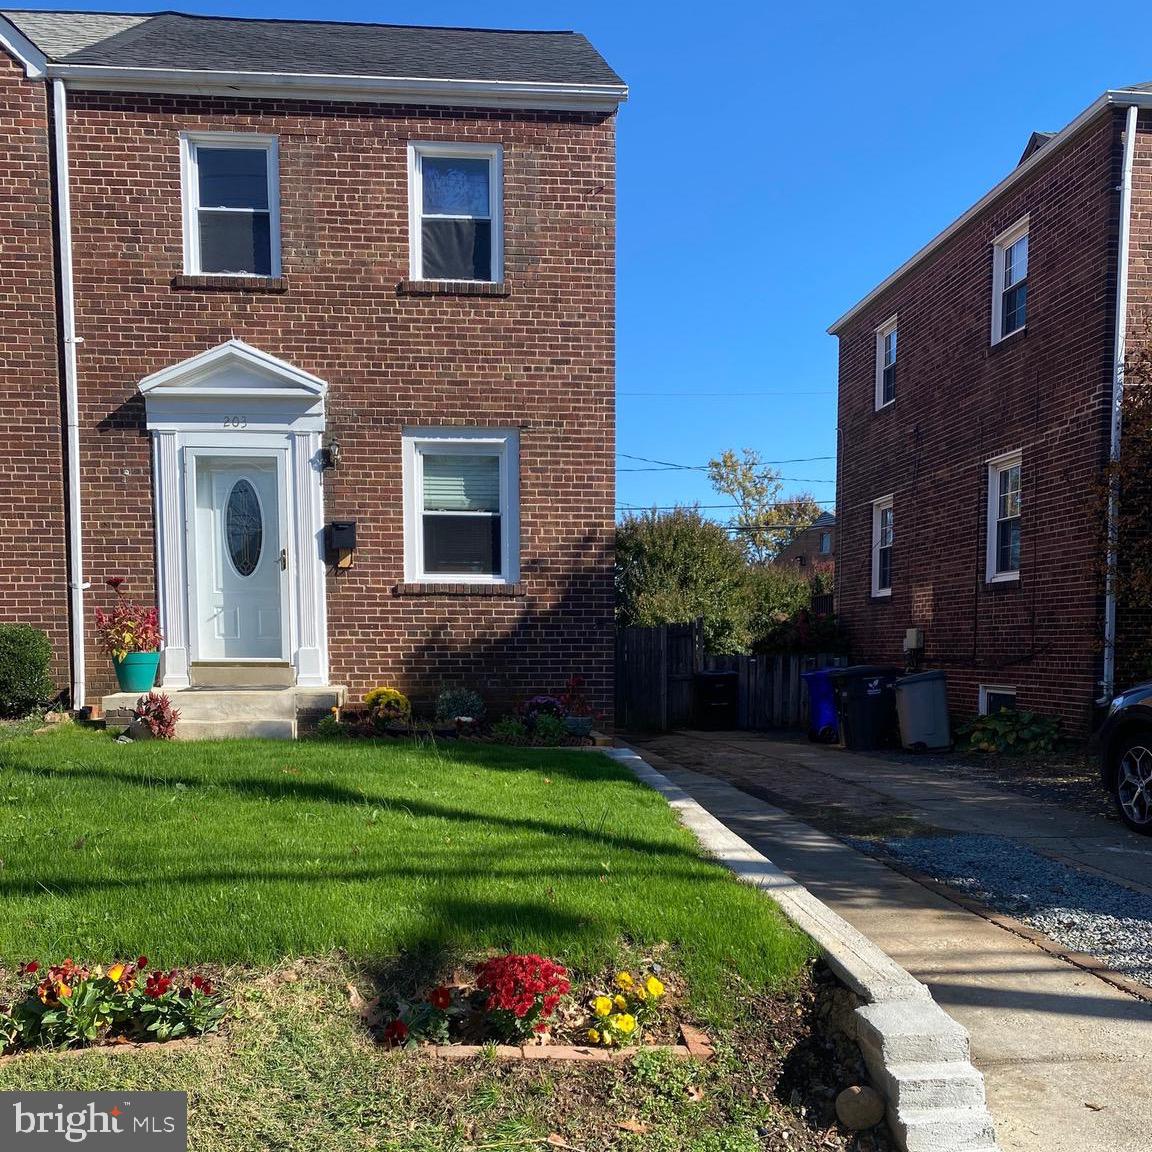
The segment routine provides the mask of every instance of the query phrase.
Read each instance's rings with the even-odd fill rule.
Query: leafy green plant
[[[474,721],[482,720],[485,712],[485,704],[477,692],[466,688],[448,688],[441,691],[437,698],[435,710],[436,720],[441,723],[451,723],[460,717],[467,717]]]
[[[53,696],[53,688],[48,673],[52,654],[50,641],[44,632],[25,624],[0,624],[0,716],[24,716]]]
[[[1030,712],[1006,709],[994,714],[979,716],[959,728],[958,733],[971,750],[988,753],[1005,753],[1009,752],[1045,754],[1054,751],[1058,738],[1058,725],[1056,720]]]
[[[554,746],[567,743],[570,733],[564,719],[547,713],[541,713],[536,716],[531,729],[532,742],[544,746]]]
[[[327,740],[343,738],[349,734],[345,726],[335,714],[329,714],[322,717],[316,724],[315,735],[320,738]]]
[[[497,719],[492,726],[492,735],[499,743],[516,745],[526,743],[529,736],[528,727],[519,717],[508,715]]]

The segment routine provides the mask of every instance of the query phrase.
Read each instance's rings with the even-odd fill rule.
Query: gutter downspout
[[[1124,155],[1120,190],[1118,260],[1113,385],[1109,461],[1114,466],[1120,459],[1122,427],[1122,409],[1126,345],[1133,159],[1137,130],[1138,107],[1130,104],[1126,116]],[[1103,675],[1101,703],[1108,703],[1114,694],[1115,684],[1117,613],[1117,586],[1119,490],[1114,476],[1110,483],[1108,506]]]
[[[83,592],[88,586],[84,581],[81,520],[77,348],[82,339],[76,336],[67,127],[67,103],[64,81],[52,80],[54,124],[55,182],[60,273],[63,358],[65,381],[66,465],[66,487],[69,549],[70,626],[72,658],[71,705],[74,710],[83,709],[85,702],[85,625]]]

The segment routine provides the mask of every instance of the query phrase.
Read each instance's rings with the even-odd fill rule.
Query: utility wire
[[[661,465],[664,469],[707,471],[709,465],[687,465],[621,452],[617,452],[618,457],[643,463]],[[835,456],[819,456],[804,458],[795,458],[783,460],[762,461],[763,464],[774,465],[835,460]],[[618,469],[618,471],[644,471],[652,469]]]

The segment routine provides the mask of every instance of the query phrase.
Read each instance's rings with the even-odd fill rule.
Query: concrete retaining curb
[[[928,989],[873,943],[725,825],[629,747],[603,750],[664,797],[707,851],[742,880],[764,890],[789,920],[818,942],[832,971],[865,1002],[855,1013],[858,1042],[875,1087],[886,1097],[888,1126],[900,1148],[910,1152],[997,1152],[993,1123],[986,1106],[983,1077],[971,1063],[968,1032],[936,1005]]]

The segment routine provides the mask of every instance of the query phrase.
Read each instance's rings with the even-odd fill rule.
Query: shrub
[[[989,753],[1019,752],[1044,754],[1054,751],[1058,737],[1058,723],[1053,719],[1030,712],[1007,709],[992,715],[979,716],[959,728],[958,734],[965,740],[971,750]]]
[[[592,709],[585,690],[586,684],[585,678],[578,674],[573,674],[569,677],[560,699],[566,717],[588,718],[592,716]]]
[[[340,720],[334,708],[331,714],[323,716],[316,724],[315,735],[322,739],[337,739],[345,737],[348,733],[346,727]]]
[[[503,716],[492,724],[492,735],[498,742],[506,744],[524,744],[528,739],[529,733],[526,724],[516,716]]]
[[[17,716],[26,714],[51,697],[54,692],[48,674],[51,657],[51,645],[45,633],[26,624],[0,624],[0,715]]]
[[[486,708],[482,699],[475,691],[465,688],[447,688],[440,692],[436,700],[435,715],[437,722],[450,723],[461,717],[467,717],[475,721],[482,720]]]
[[[570,990],[567,970],[553,961],[534,954],[509,954],[493,958],[476,967],[478,989],[485,994],[485,1013],[496,1034],[511,1040],[523,1040],[547,1030],[547,1021],[554,1013],[562,996]]]
[[[546,746],[551,746],[566,743],[571,735],[564,719],[548,713],[541,713],[536,718],[531,730],[532,742]]]
[[[645,1027],[658,1016],[660,1003],[666,994],[664,983],[654,974],[634,978],[628,970],[617,973],[614,992],[596,995],[591,1002],[592,1016],[587,1036],[590,1043],[618,1047],[636,1043],[640,1038]]]
[[[521,711],[524,721],[530,728],[534,727],[540,716],[550,716],[562,720],[567,714],[564,704],[559,698],[553,696],[540,694],[531,698],[522,706]]]
[[[397,689],[385,685],[371,690],[363,697],[373,723],[378,727],[386,727],[397,724],[410,723],[412,710],[409,698]]]
[[[173,739],[180,712],[173,707],[168,694],[151,691],[138,699],[133,711],[134,717],[148,728],[154,738],[168,740]]]
[[[223,998],[208,980],[199,974],[157,970],[148,975],[146,956],[132,962],[115,963],[107,969],[79,966],[70,959],[52,967],[8,1009],[0,1009],[0,1039],[6,1049],[35,1047],[74,1048],[119,1037],[140,1040],[165,1040],[215,1031],[225,1013]],[[36,961],[21,966],[19,976],[35,977],[41,967]]]
[[[103,647],[114,660],[123,660],[127,654],[137,652],[154,652],[160,650],[163,639],[158,622],[158,612],[156,608],[143,605],[128,599],[122,591],[125,581],[119,577],[111,577],[105,583],[114,590],[117,600],[111,612],[105,612],[97,608],[95,614],[98,637]]]

